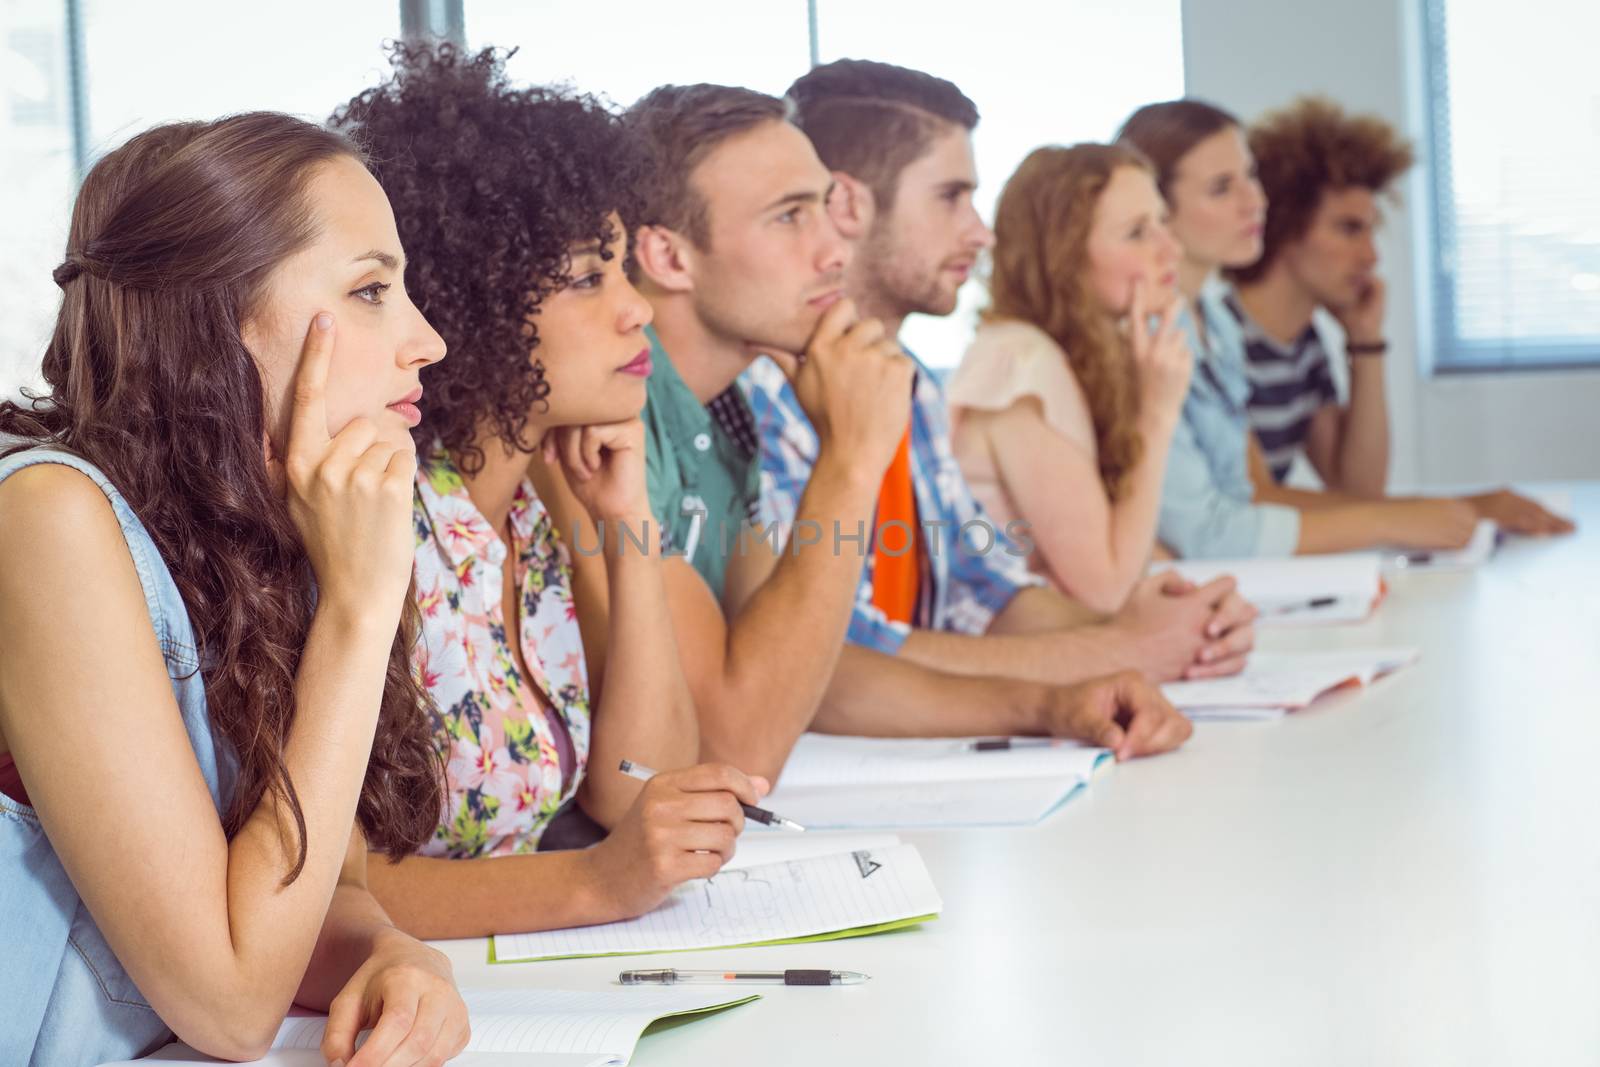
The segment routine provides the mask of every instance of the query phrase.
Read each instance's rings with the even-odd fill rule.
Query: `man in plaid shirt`
[[[1105,670],[1133,668],[1159,681],[1237,672],[1253,643],[1253,609],[1238,598],[1228,578],[1199,589],[1165,578],[1142,582],[1118,616],[1102,620],[1042,584],[1025,566],[1026,530],[994,530],[967,487],[951,452],[943,393],[935,377],[919,364],[910,425],[898,461],[905,475],[900,505],[893,500],[894,464],[886,477],[870,549],[848,634],[852,646],[841,659],[830,696],[848,691],[849,705],[869,709],[879,699],[949,703],[957,690],[988,700],[972,679],[1065,682]],[[971,202],[976,182],[971,143],[977,108],[951,83],[919,72],[869,61],[843,60],[812,70],[789,89],[797,118],[837,183],[829,205],[836,223],[856,248],[845,282],[863,313],[879,319],[893,336],[909,313],[950,314],[958,291],[993,238]],[[780,367],[762,360],[743,375],[762,440],[762,518],[782,529],[794,519],[794,502],[807,484],[816,454],[816,437]],[[898,556],[885,535],[884,514],[913,514],[920,539]],[[894,585],[911,585],[915,596],[883,595],[885,567]]]

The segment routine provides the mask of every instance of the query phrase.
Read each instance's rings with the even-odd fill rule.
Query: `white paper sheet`
[[[1058,776],[933,783],[891,783],[850,788],[827,786],[786,788],[775,792],[765,804],[810,828],[862,829],[880,827],[903,829],[1033,825],[1087,787],[1086,778]]]
[[[973,751],[970,739],[891,739],[805,734],[795,746],[775,790],[762,805],[811,829],[916,828],[1034,824],[1085,786],[1110,756],[1109,750],[1062,741],[1001,750]]]
[[[972,751],[970,739],[894,739],[854,737],[807,733],[795,744],[778,782],[778,788],[934,783],[1041,777],[1088,779],[1108,751],[1068,741],[993,751]]]
[[[1154,574],[1170,569],[1201,585],[1225,574],[1236,578],[1240,595],[1261,609],[1258,626],[1297,626],[1361,622],[1371,614],[1381,596],[1381,556],[1377,553],[1352,553],[1321,556],[1304,556],[1285,559],[1202,560],[1160,562],[1151,569]]]
[[[533,1067],[589,1067],[600,1064],[627,1064],[644,1029],[657,1018],[722,1006],[747,997],[747,991],[658,988],[600,991],[531,989],[461,990],[471,1016],[472,1034],[466,1053],[451,1062],[479,1067],[491,1064],[526,1065]],[[285,1020],[268,1056],[256,1063],[278,1067],[326,1067],[319,1051],[327,1019],[320,1015],[298,1015]],[[139,1062],[218,1063],[176,1042]]]
[[[1364,684],[1416,661],[1420,652],[1414,648],[1383,648],[1290,653],[1256,652],[1243,672],[1231,677],[1163,684],[1162,693],[1177,707],[1186,713],[1199,709],[1231,710],[1236,713],[1249,708],[1295,709],[1306,706],[1325,693],[1344,684]]]
[[[647,953],[735,946],[808,937],[936,914],[943,906],[915,846],[902,844],[885,849],[871,849],[720,872],[709,879],[695,879],[676,888],[661,906],[636,919],[594,926],[494,937],[495,958],[501,962],[577,956]]]

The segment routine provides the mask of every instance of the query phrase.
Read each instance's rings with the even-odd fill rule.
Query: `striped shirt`
[[[1315,324],[1311,324],[1286,348],[1273,339],[1249,316],[1231,289],[1223,300],[1240,324],[1244,336],[1247,374],[1251,387],[1248,409],[1250,423],[1275,481],[1284,482],[1297,455],[1304,449],[1313,417],[1323,406],[1340,402],[1327,351]]]

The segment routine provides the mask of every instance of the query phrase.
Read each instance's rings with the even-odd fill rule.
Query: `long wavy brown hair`
[[[1131,353],[1112,316],[1097,299],[1089,282],[1088,242],[1097,206],[1114,173],[1122,167],[1135,167],[1154,173],[1150,163],[1136,151],[1125,146],[1085,143],[1070,147],[1044,146],[1031,152],[1005,185],[996,207],[989,304],[982,317],[985,321],[1020,320],[1042,329],[1061,347],[1085,395],[1094,425],[1100,475],[1110,500],[1117,501],[1143,452],[1143,439],[1137,428],[1139,393]]]
[[[240,333],[260,308],[273,268],[315,239],[318,221],[306,187],[319,166],[341,156],[359,157],[345,138],[279,113],[251,113],[211,122],[172,124],[144,132],[101,160],[87,176],[75,205],[65,262],[54,272],[64,297],[42,364],[47,393],[0,405],[0,431],[67,449],[97,465],[121,491],[152,537],[176,582],[194,627],[212,727],[237,760],[237,778],[222,821],[230,839],[265,797],[283,805],[295,824],[297,856],[284,881],[296,879],[306,858],[306,822],[282,756],[295,713],[295,679],[315,608],[315,589],[307,554],[285,503],[268,482],[264,443],[266,414],[261,372]],[[432,834],[442,809],[442,767],[429,733],[426,699],[408,665],[418,618],[410,596],[390,654],[380,717],[358,808],[358,820],[372,848],[398,857],[416,850]]]

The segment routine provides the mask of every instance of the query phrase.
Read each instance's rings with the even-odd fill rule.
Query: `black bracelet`
[[[1353,357],[1360,356],[1382,356],[1388,351],[1388,342],[1384,340],[1363,343],[1353,342],[1346,343],[1346,354]]]

